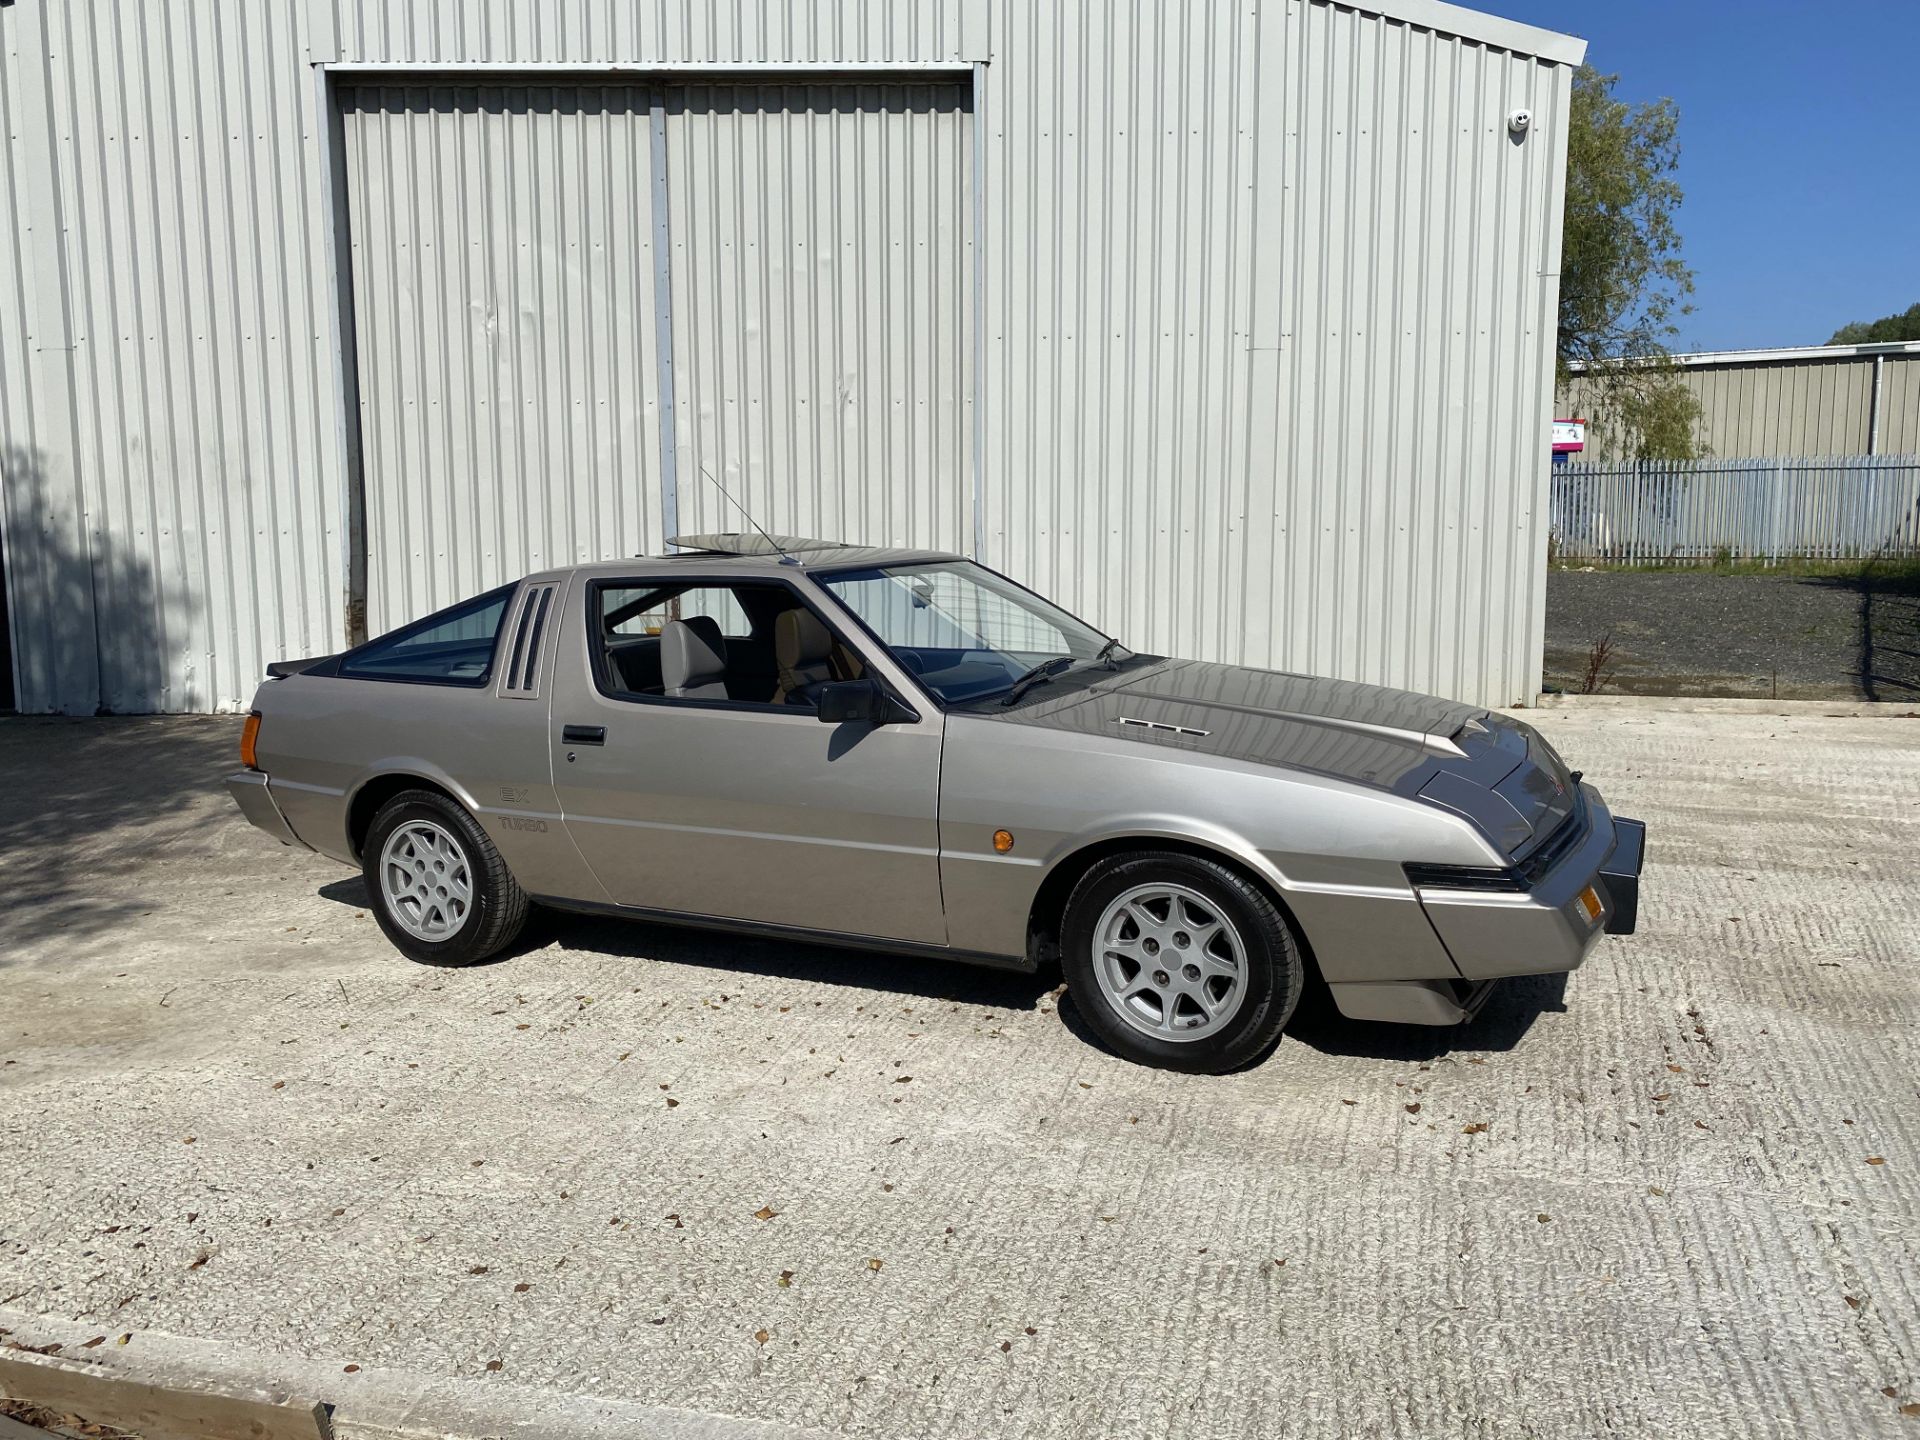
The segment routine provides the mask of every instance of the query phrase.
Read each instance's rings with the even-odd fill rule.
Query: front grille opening
[[[1508,868],[1458,866],[1453,865],[1407,863],[1403,868],[1410,883],[1416,888],[1431,888],[1496,893],[1524,893],[1529,887],[1528,879],[1517,869]]]
[[[1591,822],[1584,794],[1576,787],[1574,794],[1574,808],[1518,867],[1531,885],[1537,883],[1563,859],[1583,842],[1589,831]]]

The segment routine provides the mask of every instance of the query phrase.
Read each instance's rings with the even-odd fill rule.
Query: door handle
[[[570,724],[563,727],[561,738],[564,744],[573,745],[604,745],[606,736],[605,726],[574,725]]]

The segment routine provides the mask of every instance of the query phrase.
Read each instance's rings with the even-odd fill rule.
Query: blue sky
[[[1839,325],[1903,310],[1920,299],[1920,0],[1484,0],[1465,0],[1471,7],[1588,39],[1590,64],[1621,77],[1616,93],[1633,101],[1670,96],[1679,104],[1685,257],[1696,272],[1695,313],[1682,319],[1676,350],[1823,344]]]

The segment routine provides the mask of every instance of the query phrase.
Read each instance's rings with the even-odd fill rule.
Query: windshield
[[[886,646],[896,660],[946,703],[1006,694],[1029,671],[1052,660],[1092,661],[1101,654],[1108,638],[1059,608],[970,561],[941,561],[824,573],[818,579]]]

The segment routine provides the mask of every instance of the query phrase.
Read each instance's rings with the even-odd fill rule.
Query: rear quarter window
[[[339,673],[343,677],[431,684],[478,686],[486,684],[491,675],[496,644],[514,586],[507,586],[424,618],[349,652],[341,661]]]

